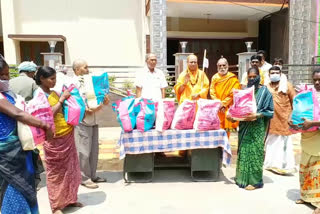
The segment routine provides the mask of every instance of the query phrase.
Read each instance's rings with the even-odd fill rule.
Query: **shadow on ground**
[[[93,206],[101,204],[105,202],[107,198],[107,195],[102,191],[94,191],[96,192],[83,193],[79,194],[78,197],[78,201],[82,203],[85,206]],[[82,209],[78,207],[68,207],[63,210],[63,213],[74,213],[80,209]]]
[[[105,172],[100,171],[100,173],[98,170],[97,175],[97,176],[107,179],[107,182],[110,183],[115,183],[121,180],[122,180],[122,172],[117,172],[103,171]],[[47,174],[43,173],[39,176],[41,177],[41,181],[38,186],[39,187],[41,188],[46,187],[46,175]]]

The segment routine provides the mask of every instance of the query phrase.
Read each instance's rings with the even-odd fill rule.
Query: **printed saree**
[[[52,211],[61,210],[69,205],[77,202],[77,195],[79,186],[81,182],[81,178],[79,162],[74,137],[74,131],[73,126],[68,125],[65,120],[62,113],[58,112],[55,116],[54,121],[56,130],[55,137],[52,141],[44,143],[45,161],[47,168],[47,186],[50,204]],[[52,107],[53,106],[58,103],[59,98],[55,92],[52,92],[47,99]]]

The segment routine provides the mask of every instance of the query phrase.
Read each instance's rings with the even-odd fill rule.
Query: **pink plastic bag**
[[[117,113],[117,120],[124,131],[125,132],[130,132],[135,128],[136,124],[136,116],[134,110],[134,106],[135,100],[133,96],[129,96],[117,101],[114,103],[112,105],[113,110]]]
[[[67,123],[74,126],[78,125],[83,119],[85,115],[85,111],[86,107],[78,89],[74,84],[71,84],[68,88],[64,85],[62,91],[63,93],[66,89],[67,90],[69,91],[71,96],[63,102],[63,111],[64,117]]]
[[[158,102],[157,114],[156,119],[156,130],[161,132],[170,128],[174,115],[175,110],[175,106],[174,99],[167,98]]]
[[[237,89],[233,89],[233,104],[230,108],[228,112],[229,115],[233,118],[243,118],[252,113],[256,113],[257,111],[257,107],[255,98],[254,94],[255,90],[254,86],[251,87],[246,89],[241,90]]]
[[[204,130],[202,131],[211,130],[216,130],[220,129],[220,120],[218,116],[218,112],[221,105],[221,101],[219,100],[218,100],[199,99],[197,102],[198,106],[198,108],[193,128],[196,130]]]
[[[137,128],[140,132],[144,132],[150,130],[154,125],[155,120],[156,116],[155,104],[153,101],[146,99],[142,99],[136,104],[135,108],[138,108],[138,112],[136,120],[137,120]]]
[[[54,132],[55,128],[54,123],[54,118],[52,110],[50,105],[44,92],[40,89],[38,89],[35,94],[34,98],[27,104],[26,111],[32,115],[33,116],[45,122],[50,125],[53,132]],[[31,126],[30,125],[34,140],[34,141],[36,145],[43,143],[46,139],[45,131],[43,129]]]
[[[180,105],[175,113],[172,123],[171,128],[174,129],[184,130],[187,129],[193,129],[193,124],[195,119],[196,107],[196,101],[186,100],[181,104]]]
[[[307,85],[300,87],[300,90],[298,94],[294,97],[293,102],[293,109],[291,119],[294,125],[298,125],[301,127],[297,130],[290,128],[291,133],[301,133],[306,132],[315,131],[319,128],[317,127],[312,127],[307,130],[302,129],[301,124],[304,122],[303,118],[305,118],[312,121],[319,121],[320,119],[320,109],[318,100],[316,94],[315,90],[313,87],[309,87]]]

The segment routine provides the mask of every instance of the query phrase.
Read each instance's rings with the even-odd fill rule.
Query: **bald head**
[[[187,62],[188,68],[191,72],[193,72],[197,71],[198,67],[198,59],[196,55],[191,54],[191,56],[190,54],[187,58]]]
[[[85,60],[81,59],[78,59],[73,62],[73,70],[77,76],[81,76],[85,74],[88,74],[89,73],[88,66],[87,62]]]
[[[218,73],[222,76],[226,75],[228,72],[228,63],[227,59],[222,57],[222,58],[219,59],[217,63],[217,67]]]
[[[155,67],[156,67],[157,61],[157,56],[153,53],[148,53],[146,56],[146,61],[148,68],[150,72],[153,72]]]

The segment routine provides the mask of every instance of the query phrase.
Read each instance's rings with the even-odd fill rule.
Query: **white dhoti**
[[[291,136],[286,136],[271,134],[269,134],[266,141],[265,154],[264,168],[275,172],[279,174],[286,174],[295,172],[295,160],[292,141],[291,140]]]

